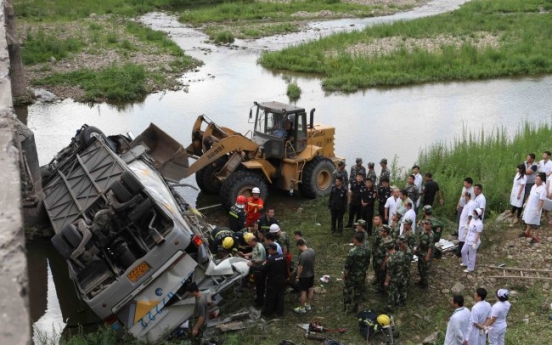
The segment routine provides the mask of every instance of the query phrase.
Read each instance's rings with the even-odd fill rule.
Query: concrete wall
[[[4,0],[0,0],[0,160],[0,279],[0,344],[21,345],[30,344],[30,323],[27,292],[28,292],[27,267],[25,252],[25,245],[21,209],[21,191],[19,167],[19,155],[18,144],[14,141],[15,135],[15,116],[13,111],[9,70],[10,65],[7,47],[4,12]]]

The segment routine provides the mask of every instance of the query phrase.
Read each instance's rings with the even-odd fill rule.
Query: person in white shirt
[[[485,323],[490,316],[491,312],[491,306],[485,299],[487,295],[487,290],[483,288],[478,288],[474,294],[474,300],[478,302],[472,307],[469,328],[466,337],[464,341],[464,345],[486,345],[486,337],[484,329]]]
[[[513,221],[510,225],[510,227],[514,227],[518,223],[521,218],[521,214],[523,207],[524,198],[525,190],[525,186],[527,182],[527,178],[525,174],[525,164],[522,163],[517,166],[517,171],[513,181],[513,184],[510,197],[510,203],[512,207],[510,214],[510,217],[515,217]]]
[[[552,155],[550,151],[544,151],[542,157],[544,158],[539,162],[538,167],[538,171],[545,173],[549,177],[552,173],[552,161],[550,160],[550,156]]]
[[[407,210],[401,220],[400,231],[400,235],[403,235],[404,231],[404,226],[403,228],[404,223],[407,219],[411,220],[412,228],[412,234],[415,234],[416,226],[416,214],[413,208],[412,209],[412,204],[408,199],[405,203],[406,210]]]
[[[552,161],[550,160],[551,152],[549,151],[544,151],[542,157],[544,158],[539,163],[538,167],[538,171],[545,174],[547,179],[549,178],[549,177],[552,173]],[[543,215],[544,220],[548,223],[549,221],[548,215],[548,211],[544,210]],[[549,187],[547,184],[547,194],[550,192]]]
[[[475,196],[473,199],[475,202],[478,208],[481,208],[483,213],[482,212],[481,218],[482,222],[484,220],[486,208],[486,199],[482,192],[483,188],[481,184],[478,184],[474,185],[474,192]]]
[[[399,197],[400,192],[398,188],[394,187],[393,189],[392,187],[392,194],[387,200],[385,204],[385,219],[388,221],[388,225],[391,225],[392,221],[392,215],[394,215],[397,211],[401,200]]]
[[[488,332],[489,345],[504,345],[505,343],[504,339],[507,327],[506,319],[511,306],[511,305],[508,301],[509,291],[506,289],[500,289],[496,292],[496,296],[498,300],[492,307],[490,316],[487,320],[485,324],[485,328]]]
[[[472,213],[472,218],[469,223],[468,226],[467,234],[464,246],[461,251],[462,255],[462,262],[461,266],[468,267],[463,271],[466,273],[472,272],[475,268],[476,256],[477,250],[481,242],[480,237],[483,230],[483,224],[480,218],[482,214],[482,210],[480,208],[476,208]]]
[[[459,223],[461,213],[462,213],[463,208],[466,204],[467,201],[465,200],[464,196],[467,191],[471,194],[469,195],[474,195],[473,180],[471,177],[466,177],[463,181],[463,185],[461,195],[459,199],[458,203],[456,207],[458,215],[457,222]]]
[[[532,188],[525,204],[525,208],[522,219],[526,224],[526,230],[520,237],[524,236],[528,238],[532,236],[531,229],[535,230],[534,231],[532,243],[539,242],[537,230],[540,226],[543,205],[546,198],[546,188],[545,190],[546,174],[541,172],[536,175],[535,184]]]
[[[420,169],[418,165],[414,165],[412,168],[412,175],[414,175],[414,184],[419,188],[417,189],[421,192],[422,191],[422,187],[423,179],[422,175],[419,173]],[[416,205],[415,209],[417,210],[419,208],[421,200],[421,197],[418,197],[418,200],[416,201]]]
[[[473,194],[467,192],[463,194],[466,201],[466,205],[462,208],[462,212],[459,219],[458,235],[458,239],[459,243],[457,247],[457,251],[456,253],[457,257],[462,257],[461,252],[464,245],[467,233],[468,225],[470,218],[470,216],[476,207],[475,200],[474,202],[472,198]]]
[[[464,300],[463,296],[456,295],[452,298],[451,303],[455,308],[455,310],[450,318],[448,323],[446,332],[444,345],[462,345],[467,336],[468,329],[470,321],[470,313],[469,309],[464,307]]]

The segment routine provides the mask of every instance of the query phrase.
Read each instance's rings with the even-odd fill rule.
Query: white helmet
[[[271,233],[275,233],[280,231],[280,228],[278,224],[272,224],[270,227],[270,231]]]
[[[260,189],[258,187],[254,187],[252,190],[252,194],[260,194]]]

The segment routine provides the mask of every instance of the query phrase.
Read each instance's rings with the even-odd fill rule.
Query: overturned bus
[[[58,153],[51,162],[41,168],[43,187],[45,195],[43,203],[55,233],[52,242],[57,251],[66,259],[71,277],[79,296],[102,319],[116,329],[125,328],[138,339],[155,342],[177,332],[180,325],[192,316],[194,309],[194,300],[186,291],[187,285],[194,281],[204,293],[212,296],[222,291],[247,274],[248,266],[244,259],[232,258],[216,263],[209,250],[208,235],[212,228],[201,214],[187,203],[177,191],[182,172],[188,163],[185,148],[152,123],[142,134],[135,138],[130,135],[119,135],[107,137],[97,128],[85,125],[79,129],[69,145]]]

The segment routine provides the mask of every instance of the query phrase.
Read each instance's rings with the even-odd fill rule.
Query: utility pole
[[[26,84],[24,74],[19,40],[18,39],[15,21],[14,9],[11,0],[4,0],[4,9],[6,30],[6,34],[8,45],[8,50],[10,62],[10,74],[12,95],[15,103],[28,103],[30,99],[26,91]]]

